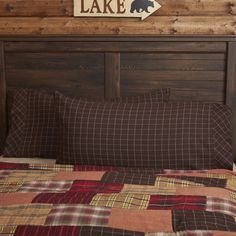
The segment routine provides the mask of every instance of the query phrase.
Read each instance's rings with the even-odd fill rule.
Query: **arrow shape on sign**
[[[142,11],[141,18],[141,20],[143,20],[150,16],[152,14],[160,8],[161,8],[161,5],[157,2],[154,0],[153,3],[153,7],[148,7],[150,8],[146,10],[148,11]]]
[[[140,18],[143,20],[145,19],[159,9],[162,6],[155,0],[74,0],[74,16],[87,17],[136,17]]]

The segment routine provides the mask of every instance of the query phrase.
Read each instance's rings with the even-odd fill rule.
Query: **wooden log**
[[[49,18],[31,17],[33,18],[19,17],[14,18],[12,17],[4,17],[0,18],[0,34],[5,35],[68,35],[89,34],[93,33],[95,35],[146,35],[169,34],[205,34],[212,35],[216,34],[231,35],[236,35],[236,16],[226,16],[210,17],[205,16],[197,17],[185,16],[173,17],[163,16],[155,17],[150,17],[142,23],[139,19],[121,19],[99,18],[95,19],[91,18],[53,17]]]

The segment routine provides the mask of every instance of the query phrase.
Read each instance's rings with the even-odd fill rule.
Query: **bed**
[[[4,157],[0,157],[0,235],[78,235],[105,236],[109,235],[166,236],[219,236],[236,235],[236,173],[232,170],[236,155],[236,116],[235,112],[236,90],[236,38],[232,36],[114,36],[80,36],[10,37],[0,37],[0,141]],[[18,121],[11,118],[13,107],[9,93],[21,89],[17,98],[38,98],[37,91],[42,90],[54,95],[56,110],[60,124],[59,128],[48,124],[47,131],[58,128],[60,132],[52,135],[59,137],[56,147],[60,149],[58,156],[52,150],[54,146],[49,144],[51,151],[42,156],[31,155],[36,148],[26,142],[34,138],[23,139],[24,126],[14,126],[13,122]],[[161,89],[161,96],[168,96],[168,101],[157,102],[160,96],[147,95],[152,90]],[[13,126],[21,132],[12,138],[14,145],[9,149],[9,138]],[[34,110],[33,115],[38,112],[44,113],[41,106],[37,107],[33,104]],[[29,114],[19,104],[15,108],[21,107],[21,115]],[[37,123],[33,122],[34,126],[31,132],[38,133]],[[125,141],[114,142],[114,136],[117,140],[125,134]],[[44,144],[46,138],[42,135],[40,144]],[[155,132],[156,128],[162,132],[161,137]],[[191,140],[186,149],[182,144]],[[191,131],[195,134],[193,139],[189,139]],[[175,147],[169,142],[175,139]],[[145,138],[152,139],[147,145]],[[29,108],[35,99],[30,99]],[[113,123],[120,119],[126,122]],[[48,100],[44,100],[44,106],[48,105]],[[152,105],[146,99],[154,100]],[[153,139],[159,144],[153,146]],[[176,130],[174,138],[171,130]],[[162,130],[168,130],[168,136]],[[109,134],[108,130],[117,131]],[[131,130],[138,133],[127,133]],[[24,152],[19,150],[24,146]],[[76,118],[81,113],[82,117]]]

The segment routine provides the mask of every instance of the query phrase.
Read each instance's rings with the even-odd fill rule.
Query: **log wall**
[[[73,0],[17,0],[0,0],[0,35],[20,35],[24,34],[31,35],[81,35],[88,34],[103,35],[107,34],[112,35],[133,35],[182,34],[205,34],[228,35],[232,35],[236,34],[236,0],[156,0],[163,6],[151,16],[142,22],[138,19],[100,18],[73,18]]]

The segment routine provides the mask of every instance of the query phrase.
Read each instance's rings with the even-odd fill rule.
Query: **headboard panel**
[[[236,86],[236,37],[212,36],[200,36],[196,37],[190,36],[164,36],[152,37],[144,36],[128,37],[124,36],[110,37],[99,36],[51,37],[4,37],[0,38],[0,90],[1,94],[0,117],[1,141],[5,139],[6,115],[6,93],[5,86],[40,88],[58,90],[71,95],[89,96],[111,98],[120,96],[135,95],[155,88],[166,87],[172,88],[172,100],[187,100],[226,103],[235,108]]]

